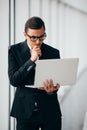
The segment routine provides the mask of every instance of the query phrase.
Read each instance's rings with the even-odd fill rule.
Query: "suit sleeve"
[[[30,60],[26,61],[20,68],[19,66],[16,59],[16,55],[15,55],[13,50],[10,48],[8,50],[8,73],[9,79],[11,84],[16,87],[20,86],[24,86],[23,81],[32,70],[36,65],[36,64],[29,59]]]

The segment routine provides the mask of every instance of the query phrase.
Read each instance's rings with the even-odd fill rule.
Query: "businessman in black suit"
[[[10,115],[16,118],[17,122],[17,130],[39,130],[40,127],[41,129],[42,130],[61,130],[61,112],[58,100],[57,93],[58,90],[60,86],[58,83],[55,87],[52,79],[46,79],[46,81],[43,81],[41,88],[34,88],[34,82],[35,74],[36,62],[38,58],[39,60],[46,59],[55,59],[60,58],[59,50],[56,49],[44,43],[43,42],[46,37],[45,29],[45,25],[42,19],[38,17],[30,17],[25,24],[25,30],[24,35],[26,39],[24,42],[21,42],[17,44],[15,44],[9,47],[9,54],[8,61],[9,59],[8,68],[8,72],[10,83],[12,86],[16,87],[16,90],[14,99],[12,107],[11,114]]]

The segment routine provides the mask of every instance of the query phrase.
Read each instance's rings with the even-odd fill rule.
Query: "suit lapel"
[[[41,49],[42,54],[39,58],[39,60],[44,59],[46,59],[48,55],[47,54],[47,48],[45,44],[43,43],[42,42]]]
[[[30,59],[31,54],[30,51],[30,50],[27,44],[27,41],[26,41],[22,43],[21,46],[21,57],[24,64],[28,59]]]

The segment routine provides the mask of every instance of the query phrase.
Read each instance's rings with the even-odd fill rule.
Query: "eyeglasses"
[[[39,36],[30,36],[28,33],[27,35],[33,43],[34,42],[35,42],[39,39],[41,41],[45,40],[46,36],[47,36],[45,32],[43,35]]]

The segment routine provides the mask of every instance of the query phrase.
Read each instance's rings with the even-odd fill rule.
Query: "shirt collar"
[[[30,50],[32,50],[31,46],[28,44],[28,41],[27,44]]]

